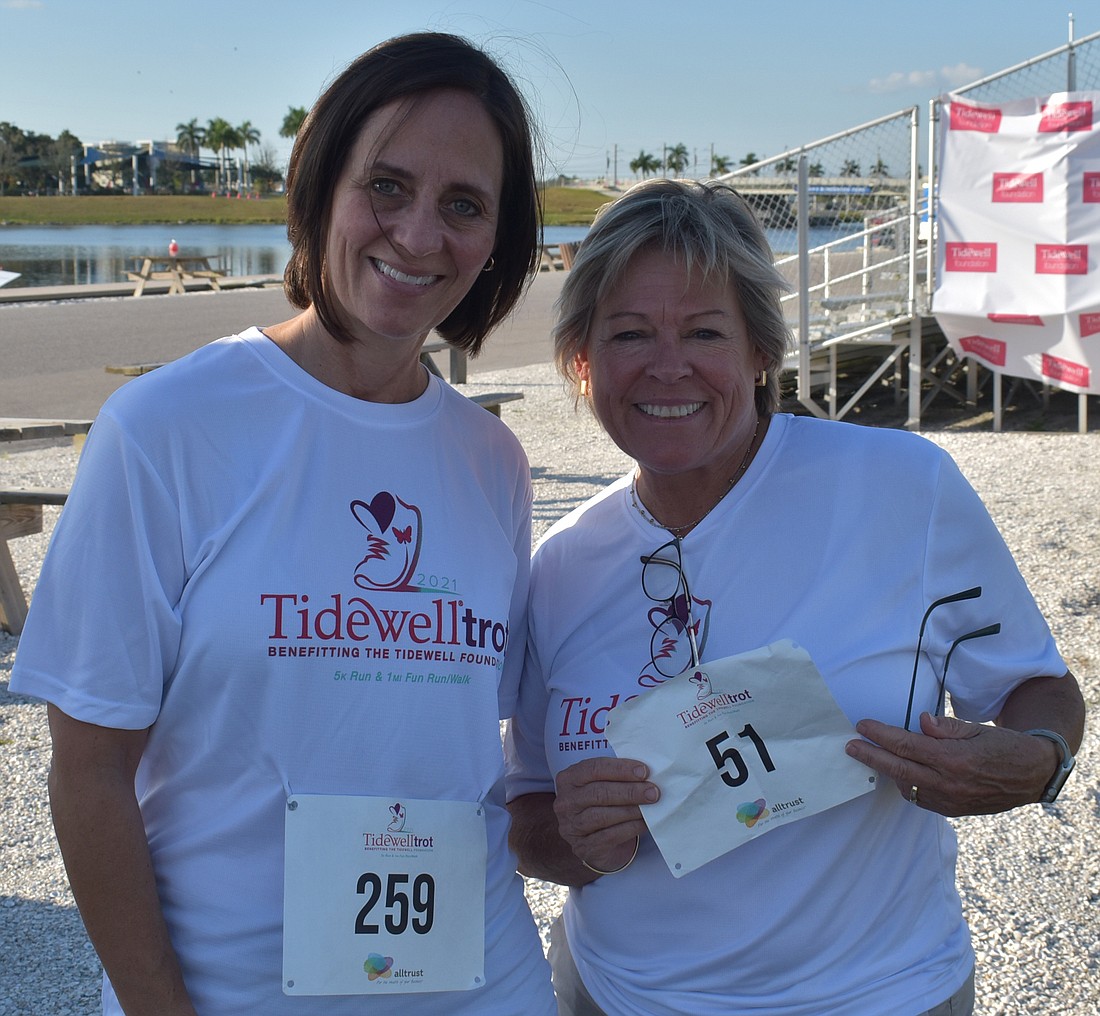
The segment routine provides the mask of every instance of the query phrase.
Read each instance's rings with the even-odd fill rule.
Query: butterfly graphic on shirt
[[[371,590],[402,591],[418,591],[410,582],[419,558],[422,536],[422,516],[418,507],[405,502],[388,491],[380,491],[368,502],[357,500],[351,501],[350,508],[357,521],[367,532],[367,551],[355,567],[354,583],[361,588]]]

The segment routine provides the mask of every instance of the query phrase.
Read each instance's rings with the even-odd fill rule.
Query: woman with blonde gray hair
[[[761,1012],[791,1016],[967,1013],[973,1006],[974,957],[954,881],[955,836],[944,816],[997,812],[1054,797],[1067,775],[1084,726],[1082,697],[1005,545],[979,499],[946,453],[915,435],[781,414],[778,382],[787,336],[778,296],[785,287],[751,208],[722,184],[654,180],[637,186],[600,212],[564,284],[555,334],[558,366],[616,444],[636,460],[637,468],[553,526],[533,556],[528,648],[520,704],[507,736],[512,837],[522,872],[571,887],[550,948],[560,1014],[717,1014]],[[672,749],[663,728],[635,728],[636,757],[616,758],[611,744],[623,704],[698,686],[698,700],[710,693],[706,671],[790,642],[813,664],[773,674],[742,694],[766,703],[784,746],[782,778],[812,781],[825,760],[786,718],[835,710],[842,726],[828,762],[858,769],[862,789],[816,812],[791,799],[744,800],[737,789],[751,777],[764,787],[777,768],[765,736],[738,718],[723,737]],[[674,772],[714,788],[753,837],[716,847],[693,870],[674,872],[644,817],[660,801],[663,834],[685,838],[689,810],[662,781]],[[707,840],[717,811],[689,819]],[[681,713],[685,729],[707,710]],[[949,693],[954,716],[941,712]]]

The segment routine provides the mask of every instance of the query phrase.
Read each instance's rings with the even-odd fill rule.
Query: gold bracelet
[[[632,854],[626,863],[619,868],[609,871],[605,871],[597,868],[582,859],[581,860],[582,865],[589,870],[601,876],[618,873],[626,869],[634,860],[637,854],[640,844],[640,837],[636,837],[635,847]]]

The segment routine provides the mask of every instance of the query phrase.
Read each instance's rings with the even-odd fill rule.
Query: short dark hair
[[[774,264],[774,258],[763,230],[748,203],[730,186],[715,182],[657,179],[638,184],[599,210],[590,231],[580,245],[557,302],[557,323],[554,329],[555,357],[558,369],[570,384],[577,384],[574,356],[587,350],[596,304],[628,273],[632,260],[639,254],[653,249],[673,254],[702,279],[718,278],[736,292],[753,347],[763,357],[767,383],[755,389],[756,409],[762,416],[776,412],[780,404],[779,374],[791,339],[779,297],[790,287]]]
[[[492,270],[481,273],[468,293],[436,330],[452,344],[476,356],[487,334],[508,314],[523,293],[538,264],[540,253],[540,193],[534,165],[531,119],[526,104],[510,78],[492,58],[464,38],[444,33],[413,33],[378,44],[352,62],[317,100],[296,136],[287,173],[287,227],[292,253],[284,274],[286,294],[292,304],[303,309],[313,305],[325,329],[341,340],[349,338],[324,289],[324,257],[335,185],[340,178],[349,152],[368,118],[384,104],[441,89],[466,91],[479,100],[500,134],[503,152],[502,190]]]

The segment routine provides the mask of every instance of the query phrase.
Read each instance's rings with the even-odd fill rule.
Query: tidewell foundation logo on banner
[[[1088,273],[1088,244],[1035,244],[1035,274],[1083,275]]]
[[[995,133],[999,132],[1002,119],[1002,111],[994,108],[982,108],[953,102],[950,106],[949,126],[951,130],[976,131],[986,133]]]
[[[946,242],[945,267],[947,271],[972,272],[997,272],[997,242]]]
[[[1007,346],[1005,342],[989,337],[976,334],[964,337],[960,341],[960,345],[965,352],[978,357],[994,365],[1003,367],[1006,362],[1006,354]]]
[[[1023,173],[1003,173],[995,172],[993,176],[992,199],[993,203],[1042,203],[1044,198],[1044,189],[1042,173],[1027,174]]]
[[[1042,357],[1041,368],[1043,376],[1057,381],[1087,389],[1090,383],[1090,371],[1088,366],[1044,353]]]
[[[1082,338],[1091,336],[1100,333],[1100,313],[1096,312],[1079,314],[1079,333]]]
[[[1093,103],[1086,100],[1044,105],[1038,131],[1044,133],[1049,133],[1081,131],[1090,131],[1093,126]]]

